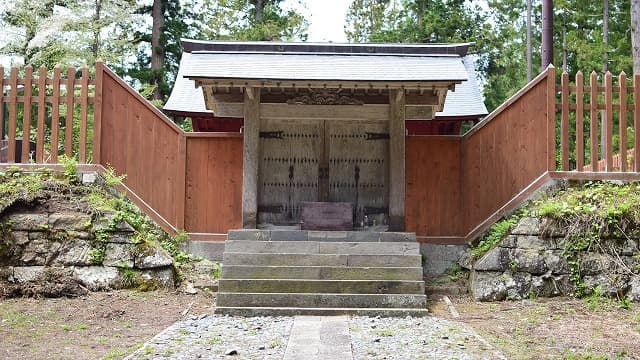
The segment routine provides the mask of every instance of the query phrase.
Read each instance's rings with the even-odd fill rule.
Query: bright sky
[[[344,32],[345,17],[352,0],[305,0],[301,5],[299,0],[284,0],[283,5],[293,7],[301,11],[310,22],[308,32],[309,36],[308,41],[313,42],[347,42]]]

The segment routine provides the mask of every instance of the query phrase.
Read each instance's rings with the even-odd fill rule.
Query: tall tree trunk
[[[527,0],[527,26],[526,37],[527,35],[526,43],[527,49],[526,48],[527,55],[526,53],[527,59],[527,80],[528,82],[532,80],[532,22],[532,0]]]
[[[262,22],[265,4],[265,0],[255,0],[255,16],[254,18],[256,23],[258,23]]]
[[[608,71],[608,62],[609,40],[609,0],[603,0],[603,42],[604,44],[603,73],[607,73],[605,72]]]
[[[553,12],[554,14],[553,0],[543,0],[542,3],[542,70],[544,71],[545,68],[553,62]]]
[[[640,74],[640,0],[631,0],[631,14],[632,44],[633,66],[633,72]]]
[[[94,22],[93,27],[93,41],[91,45],[91,51],[95,61],[97,61],[99,53],[100,47],[100,28],[99,22],[101,19],[102,0],[95,0],[95,12],[93,18]]]
[[[152,84],[156,85],[153,94],[153,99],[162,99],[162,96],[160,86],[163,80],[162,77],[162,69],[164,65],[164,50],[160,42],[161,34],[164,28],[164,16],[162,4],[162,0],[154,0],[152,10],[152,16],[153,18],[151,44],[152,50],[151,58]]]

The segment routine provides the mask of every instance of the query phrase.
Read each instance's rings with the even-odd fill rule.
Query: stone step
[[[365,255],[418,255],[420,250],[418,242],[387,242],[383,243],[365,242],[330,242],[308,241],[256,241],[228,240],[225,245],[225,252],[256,253],[290,253],[313,254],[343,254],[348,255],[352,254]]]
[[[408,280],[421,281],[423,278],[423,271],[421,267],[356,267],[334,266],[264,266],[242,265],[227,265],[225,264],[222,269],[222,278],[227,279],[319,279],[351,280]]]
[[[385,317],[423,317],[428,315],[428,310],[424,308],[330,308],[323,307],[313,308],[281,307],[229,307],[219,306],[213,311],[217,314],[235,316],[257,317],[260,316],[285,316],[308,315],[330,316],[345,315],[350,315],[376,317],[376,316]]]
[[[228,240],[281,241],[315,241],[332,242],[332,241],[345,242],[416,242],[416,234],[405,232],[387,232],[365,231],[322,231],[300,230],[270,230],[248,229],[228,230]]]
[[[287,307],[310,308],[370,308],[374,307],[385,308],[424,308],[426,305],[426,295],[410,294],[328,294],[324,293],[320,294],[316,293],[239,293],[219,292],[217,298],[217,306],[238,307]]]
[[[291,279],[221,279],[219,282],[219,292],[232,293],[320,293],[343,294],[414,294],[421,295],[425,294],[424,281],[405,281],[401,280],[397,281],[379,280],[317,280],[299,279],[295,280]]]
[[[382,267],[386,266],[395,267],[421,267],[421,255],[349,255],[327,254],[307,254],[285,253],[270,254],[268,253],[238,253],[225,251],[224,255],[223,264],[228,265],[244,265],[248,264],[260,266],[346,266],[361,267],[365,266],[376,267]]]

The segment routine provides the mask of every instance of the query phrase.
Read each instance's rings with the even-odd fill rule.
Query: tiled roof
[[[468,74],[468,80],[456,85],[454,91],[448,91],[445,100],[443,111],[435,114],[435,118],[452,117],[462,117],[478,115],[483,116],[488,114],[477,80],[472,58],[468,56],[463,59],[464,65]]]
[[[212,110],[207,110],[202,90],[203,89],[196,86],[194,81],[183,76],[184,71],[187,67],[187,63],[191,62],[191,54],[187,52],[183,52],[179,68],[175,83],[169,98],[164,106],[164,110],[175,112],[183,112],[212,113]]]
[[[284,80],[385,81],[467,81],[467,74],[460,57],[443,55],[417,56],[375,55],[337,55],[315,54],[265,53],[263,54],[245,53],[193,52],[183,72],[183,76],[194,78]]]

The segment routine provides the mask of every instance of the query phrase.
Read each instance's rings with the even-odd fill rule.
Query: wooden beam
[[[389,91],[389,128],[390,142],[389,149],[390,153],[389,168],[389,206],[390,230],[395,231],[404,231],[405,170],[405,90],[398,89]]]
[[[434,114],[434,110],[433,106],[429,105],[406,105],[405,110],[405,115],[406,119],[423,120],[431,120]]]
[[[388,104],[344,105],[307,105],[289,104],[261,103],[261,117],[275,119],[311,119],[334,120],[344,119],[347,120],[372,120],[387,121],[389,108]],[[244,116],[244,103],[223,102],[225,103],[209,103],[207,107],[218,117],[234,117],[239,118]],[[406,105],[406,119],[412,119],[429,120],[433,118],[434,108],[432,105]]]
[[[243,88],[244,87],[254,87],[261,88],[272,87],[298,89],[312,88],[316,89],[329,88],[360,89],[407,89],[415,90],[436,88],[442,89],[446,92],[450,86],[461,83],[462,81],[453,80],[431,81],[344,81],[334,80],[330,81],[308,80],[283,80],[279,79],[267,80],[237,79],[218,79],[195,77],[189,77],[194,80],[197,86],[210,86]]]
[[[243,174],[242,197],[242,216],[243,228],[257,228],[257,223],[258,172],[260,153],[259,143],[260,121],[260,88],[252,87],[246,87],[244,94],[244,129],[243,152]]]
[[[205,90],[204,93],[208,108],[211,109],[209,103],[237,103],[242,104],[244,100],[242,93],[236,88],[231,93],[219,92],[214,92],[215,86],[211,85],[202,86]],[[419,91],[407,91],[405,102],[408,105],[439,105],[439,96],[430,91],[423,92],[421,95]],[[388,104],[388,89],[378,89],[378,92],[375,94],[370,91],[369,96],[363,93],[359,93],[354,94],[354,98],[361,101],[365,104]],[[295,92],[289,88],[284,91],[273,91],[270,93],[263,93],[261,96],[261,103],[286,103],[290,98],[295,96]],[[348,92],[345,88],[343,92]]]
[[[278,119],[300,119],[341,120],[339,119],[350,120],[370,120],[387,121],[389,105],[309,105],[287,104],[260,104],[260,111],[261,118]]]

